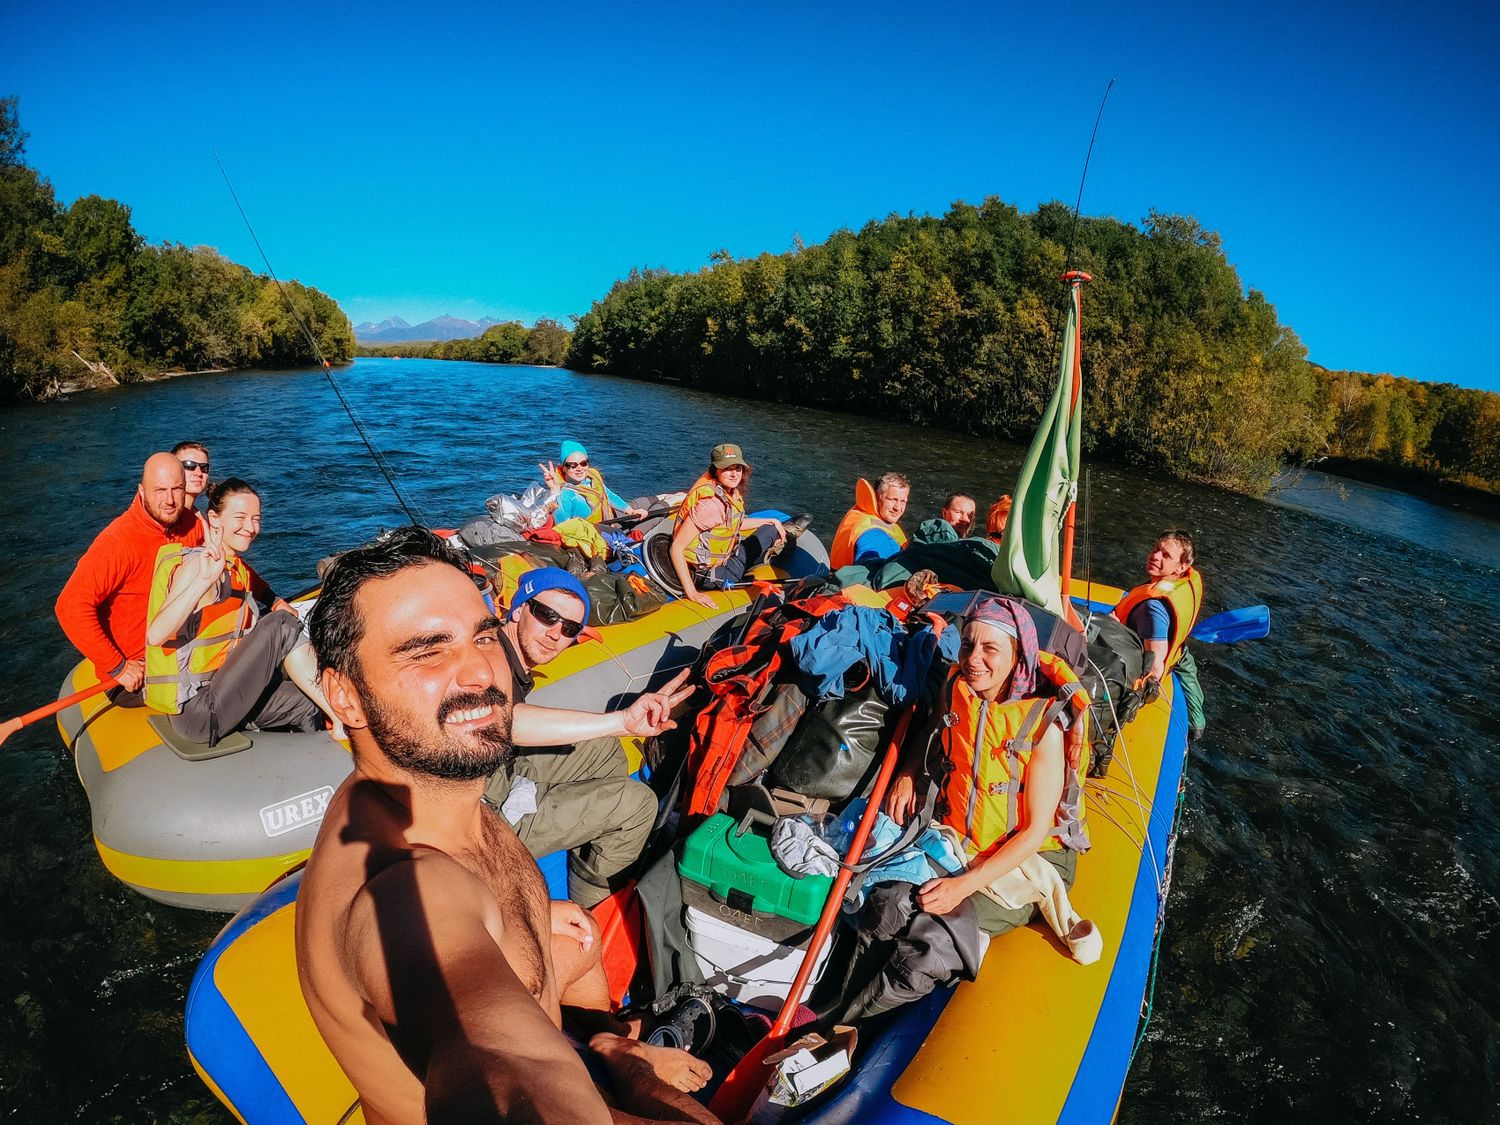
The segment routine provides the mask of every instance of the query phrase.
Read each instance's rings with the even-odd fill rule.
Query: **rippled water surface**
[[[1482,1121],[1500,1118],[1500,710],[1493,693],[1500,676],[1500,527],[1393,492],[1330,479],[1305,481],[1272,504],[1102,466],[1089,472],[1091,565],[1096,577],[1131,583],[1155,528],[1183,525],[1197,533],[1209,611],[1264,601],[1273,608],[1272,637],[1236,648],[1197,647],[1211,721],[1192,758],[1152,1021],[1125,1092],[1122,1121]],[[1012,484],[1022,450],[952,434],[554,370],[366,359],[338,377],[423,515],[439,526],[478,512],[487,496],[531,478],[562,437],[579,437],[622,495],[686,486],[720,440],[745,444],[758,500],[813,513],[826,536],[848,503],[852,478],[896,467],[913,479],[910,527],[958,488],[988,500]],[[208,443],[216,476],[244,475],[264,492],[267,527],[252,557],[280,589],[299,588],[318,558],[402,517],[323,378],[312,372],[199,376],[0,412],[0,643],[9,667],[0,681],[0,717],[50,701],[75,658],[50,613],[54,598],[89,539],[127,503],[146,454],[189,436]],[[52,725],[38,724],[0,750],[0,1108],[13,1121],[231,1121],[190,1070],[182,1044],[181,1007],[197,957],[224,919],[156,905],[124,889],[103,871],[90,841],[88,807]]]

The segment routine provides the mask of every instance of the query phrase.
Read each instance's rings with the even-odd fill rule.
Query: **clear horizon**
[[[431,16],[383,3],[339,10],[271,3],[256,18],[174,1],[136,12],[94,2],[64,21],[37,0],[16,0],[0,18],[13,55],[2,93],[18,93],[29,161],[51,180],[63,202],[91,192],[122,201],[148,240],[213,245],[234,260],[263,269],[213,162],[218,150],[278,274],[328,291],[357,324],[398,315],[412,325],[442,315],[569,322],[634,266],[697,270],[720,247],[739,258],[783,250],[895,213],[942,214],[952,202],[996,195],[1026,211],[1054,198],[1072,204],[1101,93],[1115,77],[1084,195],[1083,212],[1138,224],[1151,209],[1191,215],[1220,236],[1244,286],[1262,291],[1319,365],[1500,390],[1500,367],[1468,332],[1466,268],[1500,257],[1500,216],[1484,204],[1500,174],[1500,42],[1493,8],[1386,3],[1329,11],[1282,3],[1246,10],[1157,3],[1129,14],[1097,2],[1059,13],[974,5],[765,6],[752,14],[670,5],[627,11],[603,4],[546,13],[458,4]]]

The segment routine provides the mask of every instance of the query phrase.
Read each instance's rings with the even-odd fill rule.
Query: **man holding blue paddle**
[[[1148,581],[1129,590],[1115,608],[1114,615],[1140,636],[1148,663],[1145,679],[1158,682],[1174,668],[1188,708],[1190,739],[1200,737],[1206,725],[1202,691],[1197,677],[1196,664],[1185,644],[1195,625],[1203,602],[1203,581],[1194,566],[1194,544],[1190,533],[1171,529],[1159,535],[1146,561],[1145,569]]]

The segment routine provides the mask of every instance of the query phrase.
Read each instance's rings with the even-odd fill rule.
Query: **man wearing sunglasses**
[[[558,524],[577,517],[595,523],[620,519],[641,519],[647,515],[646,510],[631,506],[606,485],[600,470],[592,465],[586,448],[574,439],[561,442],[559,464],[540,464],[544,479],[553,493],[557,508],[555,519]]]
[[[619,875],[639,857],[658,812],[655,794],[648,786],[631,778],[625,751],[618,737],[585,740],[573,746],[526,748],[496,770],[486,787],[485,798],[511,824],[523,844],[538,858],[559,850],[569,850],[570,897],[584,907],[594,907],[614,890]],[[541,568],[523,574],[499,636],[512,675],[514,702],[524,702],[534,685],[534,672],[574,644],[589,617],[589,595],[579,579],[559,568]]]
[[[186,508],[197,516],[196,505],[197,498],[208,490],[210,482],[210,456],[206,447],[197,441],[183,441],[174,446],[170,452],[182,463],[185,476]]]

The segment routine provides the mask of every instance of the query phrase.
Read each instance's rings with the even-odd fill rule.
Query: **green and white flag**
[[[1065,616],[1061,594],[1061,532],[1069,507],[1076,498],[1080,467],[1081,389],[1078,355],[1080,315],[1080,284],[1077,278],[1071,280],[1068,312],[1056,389],[1043,415],[1013,491],[1013,503],[1003,535],[1000,552],[992,572],[997,590],[1024,598],[1060,616]]]

